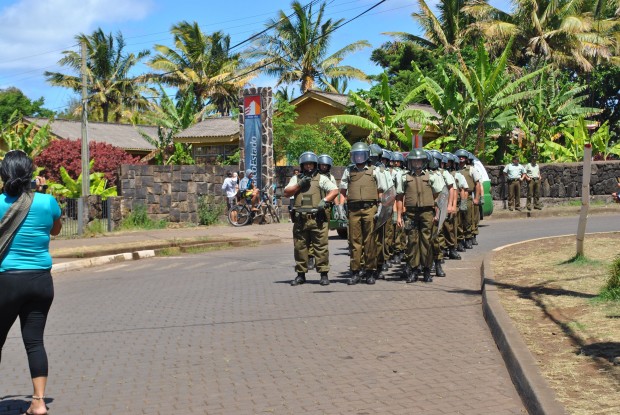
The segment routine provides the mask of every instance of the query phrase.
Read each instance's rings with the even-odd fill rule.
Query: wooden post
[[[576,256],[584,256],[584,242],[587,219],[590,201],[590,185],[591,169],[592,149],[591,144],[587,143],[584,148],[584,158],[582,178],[582,186],[581,190],[582,194],[582,202],[578,226],[576,241]]]

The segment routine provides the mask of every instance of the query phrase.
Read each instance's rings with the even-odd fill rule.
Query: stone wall
[[[541,196],[548,198],[570,198],[581,197],[581,190],[583,163],[556,163],[552,164],[539,164],[542,178]],[[590,195],[608,195],[617,190],[617,177],[620,177],[620,161],[598,161],[592,163],[592,172],[590,186]],[[507,198],[507,188],[506,177],[502,173],[504,166],[485,166],[491,181],[491,190],[494,200],[502,200]],[[522,186],[522,196],[527,193],[527,185],[523,181]]]

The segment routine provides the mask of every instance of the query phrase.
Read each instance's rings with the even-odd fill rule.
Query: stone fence
[[[144,205],[151,219],[175,222],[189,222],[198,223],[198,198],[203,195],[212,195],[217,202],[226,203],[221,187],[227,170],[235,171],[237,166],[217,166],[207,165],[185,166],[124,165],[120,169],[118,191],[120,201],[113,202],[119,207],[113,209],[113,215],[125,217],[137,204]],[[581,196],[582,163],[566,163],[564,164],[541,164],[541,173],[543,177],[542,196],[554,198],[572,198]],[[620,177],[620,160],[592,163],[591,195],[611,194],[616,188],[616,177]],[[493,199],[504,200],[506,193],[505,177],[501,172],[504,166],[488,166],[487,171],[491,180]],[[282,190],[292,175],[294,167],[275,167],[275,183],[277,187],[276,195],[281,196]],[[332,172],[338,180],[342,175],[345,167],[333,167]],[[523,193],[527,189],[523,183]]]

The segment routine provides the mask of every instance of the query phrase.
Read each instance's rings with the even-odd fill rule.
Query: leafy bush
[[[609,275],[608,279],[599,296],[601,299],[606,300],[620,301],[620,255],[618,255],[612,263],[609,270]]]
[[[82,196],[82,175],[81,172],[77,179],[71,178],[65,168],[61,166],[60,169],[60,175],[63,183],[62,184],[49,181],[50,185],[51,193],[57,196],[68,198],[78,198]],[[102,197],[102,200],[106,200],[108,197],[117,196],[117,189],[115,186],[107,187],[107,181],[104,177],[104,174],[100,172],[90,173],[89,180],[90,184],[89,191],[91,195],[98,195]],[[90,169],[94,164],[94,160],[90,160]]]
[[[163,220],[157,221],[154,220],[149,217],[146,206],[139,204],[133,205],[133,209],[127,217],[123,219],[121,223],[119,228],[122,230],[139,229],[161,229],[166,227],[166,221]]]
[[[199,197],[198,204],[198,211],[199,223],[202,225],[211,225],[218,222],[220,217],[224,212],[226,208],[225,204],[221,202],[217,202],[213,195],[205,195]]]
[[[81,172],[81,142],[79,139],[73,140],[53,140],[49,145],[34,161],[37,166],[44,168],[43,175],[47,178],[56,182],[61,182],[60,167],[64,167],[69,175],[73,178],[78,177]],[[123,150],[119,148],[106,143],[94,142],[89,142],[89,155],[91,160],[95,160],[92,170],[104,173],[106,179],[111,186],[115,186],[117,181],[118,169],[121,164],[144,164],[139,161],[139,157],[135,157],[130,155]]]

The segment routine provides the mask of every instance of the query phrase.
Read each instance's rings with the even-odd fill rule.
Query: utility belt
[[[520,180],[518,179],[508,179],[508,183],[510,183]]]
[[[296,223],[303,223],[308,220],[315,220],[319,222],[326,220],[326,215],[324,210],[313,209],[309,211],[300,211],[293,209],[292,213],[293,215],[293,221]]]
[[[355,201],[353,202],[347,202],[347,206],[350,211],[353,211],[367,209],[373,207],[377,205],[377,201]]]
[[[535,178],[530,178],[530,180],[537,181],[541,179],[537,177]]]

